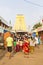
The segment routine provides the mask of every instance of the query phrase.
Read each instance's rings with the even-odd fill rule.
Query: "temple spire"
[[[13,28],[14,32],[15,30],[18,31],[27,31],[26,24],[25,25],[24,15],[23,14],[19,14],[16,16],[16,20]]]

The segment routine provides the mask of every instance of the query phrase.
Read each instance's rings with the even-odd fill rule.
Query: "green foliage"
[[[37,29],[37,28],[42,26],[42,24],[40,22],[36,24],[33,26],[33,29]]]

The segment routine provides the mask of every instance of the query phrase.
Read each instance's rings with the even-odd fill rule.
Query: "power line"
[[[42,5],[35,3],[32,2],[27,0],[23,0],[26,2],[36,6],[43,7]]]

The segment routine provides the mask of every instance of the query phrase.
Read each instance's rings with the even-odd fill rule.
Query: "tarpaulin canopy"
[[[37,29],[38,33],[39,31],[43,31],[43,26],[39,27]]]

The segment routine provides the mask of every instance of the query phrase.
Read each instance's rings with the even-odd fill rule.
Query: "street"
[[[39,48],[35,48],[35,50],[33,54],[30,53],[29,56],[29,58],[26,58],[24,54],[22,53],[24,52],[19,52],[13,55],[14,56],[10,59],[8,58],[6,54],[5,55],[1,60],[0,58],[0,65],[43,65],[43,45],[39,45],[41,46]]]

